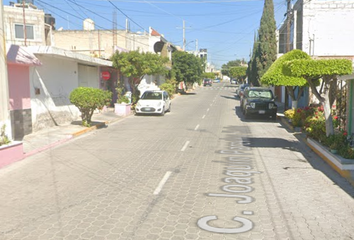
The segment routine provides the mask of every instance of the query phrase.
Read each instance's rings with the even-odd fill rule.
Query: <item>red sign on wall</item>
[[[105,71],[103,72],[101,72],[101,76],[103,80],[109,80],[111,76],[110,73],[111,72]]]

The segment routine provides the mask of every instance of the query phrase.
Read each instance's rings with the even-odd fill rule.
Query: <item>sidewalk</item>
[[[85,127],[81,125],[81,119],[76,120],[71,123],[63,125],[51,127],[26,135],[22,141],[25,158],[40,152],[58,145],[84,133],[103,127],[110,123],[117,121],[124,118],[124,116],[119,116],[114,113],[114,108],[109,108],[107,111],[93,114],[92,119],[91,127]]]

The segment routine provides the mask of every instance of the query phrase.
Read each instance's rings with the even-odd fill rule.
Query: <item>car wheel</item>
[[[171,104],[170,104],[168,109],[167,112],[171,112]]]
[[[164,116],[165,114],[165,109],[163,107],[161,114],[159,115]]]
[[[276,113],[272,115],[272,119],[273,121],[277,121],[277,114]]]

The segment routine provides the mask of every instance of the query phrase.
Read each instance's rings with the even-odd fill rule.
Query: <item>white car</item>
[[[169,96],[167,92],[166,91],[158,90],[154,90],[152,91],[145,91],[137,103],[136,107],[135,108],[135,113],[138,114],[159,114],[163,116],[166,112],[170,112],[171,110],[171,101]]]

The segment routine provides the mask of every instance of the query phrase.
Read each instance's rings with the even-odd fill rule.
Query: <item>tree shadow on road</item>
[[[300,151],[297,145],[298,145],[298,142],[291,141],[279,138],[248,138],[249,142],[249,143],[248,147],[267,148],[280,148],[298,152]]]

